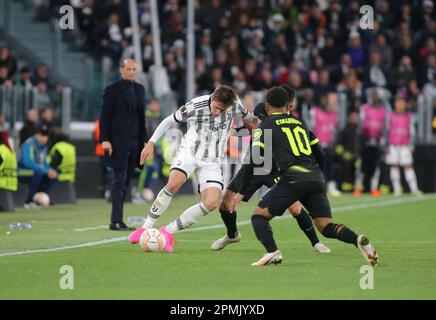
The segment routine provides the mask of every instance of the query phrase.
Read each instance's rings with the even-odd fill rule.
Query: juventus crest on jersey
[[[211,95],[204,95],[191,100],[179,108],[174,114],[174,119],[178,122],[187,122],[187,131],[181,143],[182,150],[189,150],[194,157],[200,160],[214,161],[222,159],[225,153],[229,132],[234,118],[245,118],[248,112],[239,99],[225,112],[215,118],[211,113],[210,103],[211,101]]]

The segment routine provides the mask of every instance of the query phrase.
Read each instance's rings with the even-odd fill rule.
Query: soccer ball
[[[146,252],[160,252],[164,250],[166,242],[164,234],[159,230],[154,228],[149,228],[144,231],[141,236],[140,239],[139,243],[142,249]]]
[[[39,205],[43,207],[49,207],[50,203],[50,199],[48,195],[46,193],[42,192],[38,192],[34,195],[33,200],[35,202]]]

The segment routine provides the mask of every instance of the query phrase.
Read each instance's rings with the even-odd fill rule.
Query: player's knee
[[[295,203],[293,203],[288,209],[290,213],[293,217],[297,217],[300,214],[301,210],[301,205],[297,202]]]
[[[218,205],[218,199],[205,199],[202,201],[207,210],[210,212],[216,209]]]
[[[221,213],[225,213],[229,211],[229,205],[227,201],[223,200],[220,205],[219,208],[219,212]]]
[[[265,216],[254,213],[251,218],[251,221],[254,228],[255,228],[260,225],[264,224],[268,222],[268,220]]]
[[[226,193],[223,198],[221,202],[219,207],[219,211],[222,213],[224,212],[228,212],[230,207],[231,199],[228,195],[228,193]]]
[[[180,183],[168,181],[167,186],[166,184],[166,189],[173,194],[177,193],[181,186],[181,184]]]

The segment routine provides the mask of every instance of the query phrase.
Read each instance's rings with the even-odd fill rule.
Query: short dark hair
[[[42,124],[38,124],[35,129],[35,133],[38,134],[40,134],[44,136],[49,136],[50,132],[49,128],[46,125]]]
[[[19,73],[30,73],[31,71],[29,67],[25,66],[23,66],[19,71]]]
[[[285,84],[280,86],[280,87],[284,89],[288,94],[289,98],[289,103],[292,102],[295,96],[295,89],[290,86],[290,85]]]
[[[268,117],[268,115],[265,108],[265,103],[263,102],[259,103],[258,103],[255,108],[253,113],[254,113],[255,116],[262,121],[266,118]]]
[[[212,95],[212,100],[216,100],[220,101],[226,106],[231,106],[237,100],[237,96],[235,92],[231,87],[224,85],[219,85],[215,90]]]
[[[266,102],[270,105],[275,108],[281,108],[286,106],[289,100],[289,96],[286,90],[280,87],[275,86],[268,90],[266,96]]]

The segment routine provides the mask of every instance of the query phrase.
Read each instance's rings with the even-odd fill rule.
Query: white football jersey
[[[227,141],[233,118],[245,118],[250,113],[242,104],[239,98],[228,110],[217,117],[212,116],[210,107],[211,95],[204,95],[191,100],[177,110],[174,114],[174,119],[178,122],[187,122],[187,131],[182,140],[181,145],[185,150],[189,150],[199,160],[213,161],[220,160],[224,157],[227,145]]]

